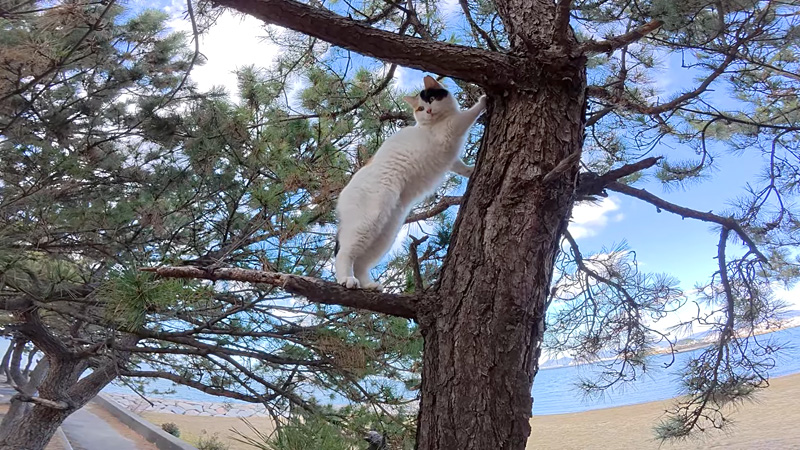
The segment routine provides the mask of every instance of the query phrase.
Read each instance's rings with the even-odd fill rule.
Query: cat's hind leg
[[[364,287],[362,283],[357,276],[365,274],[354,271],[354,265],[365,253],[369,252],[373,244],[381,234],[387,223],[390,219],[399,201],[399,193],[377,189],[360,189],[353,192],[342,192],[337,208],[340,222],[338,236],[340,251],[336,254],[335,271],[337,282],[348,288]],[[372,280],[367,280],[372,284]]]
[[[407,208],[401,206],[397,206],[392,213],[389,219],[381,232],[365,252],[355,259],[354,264],[354,272],[356,277],[360,282],[362,288],[369,289],[382,290],[382,285],[372,280],[369,271],[378,264],[385,254],[391,249],[404,222],[408,212]]]

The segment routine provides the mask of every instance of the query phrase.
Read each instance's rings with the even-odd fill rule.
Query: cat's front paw
[[[337,280],[338,284],[339,284],[349,289],[360,288],[360,283],[359,281],[356,277],[350,276],[343,279]]]

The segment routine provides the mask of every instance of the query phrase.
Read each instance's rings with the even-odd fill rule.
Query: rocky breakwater
[[[148,398],[149,402],[137,396],[121,394],[110,394],[105,395],[128,410],[137,413],[148,412],[196,416],[235,417],[267,416],[266,408],[262,404],[200,402],[162,398]]]

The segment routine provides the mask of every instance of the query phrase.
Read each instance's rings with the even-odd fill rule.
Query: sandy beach
[[[754,402],[743,405],[731,417],[733,423],[727,431],[714,430],[688,441],[661,444],[654,439],[652,430],[672,401],[662,401],[576,413],[535,417],[531,420],[532,432],[526,449],[531,450],[652,449],[668,450],[709,449],[773,450],[800,449],[800,373],[773,379],[770,388],[758,393]],[[175,422],[180,428],[184,439],[195,444],[203,432],[210,434],[219,433],[220,438],[230,444],[231,450],[241,450],[253,448],[232,440],[231,427],[245,432],[246,428],[240,419],[228,418],[185,416],[168,414],[143,413],[142,416],[154,423]],[[269,429],[269,420],[265,418],[250,418],[261,429]]]
[[[773,379],[769,388],[758,393],[755,402],[742,405],[731,417],[733,423],[727,431],[713,430],[692,440],[663,444],[653,439],[652,426],[659,422],[665,410],[672,404],[673,400],[648,403],[576,413],[535,417],[531,420],[532,432],[527,445],[527,450],[552,449],[566,450],[571,449],[587,450],[592,449],[659,449],[663,450],[678,449],[745,449],[749,450],[764,449],[800,449],[800,373]]]

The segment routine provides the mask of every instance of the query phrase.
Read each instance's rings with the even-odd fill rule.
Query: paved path
[[[83,408],[71,414],[62,424],[62,428],[73,448],[78,450],[152,450],[156,447],[124,425],[92,401]],[[0,384],[0,403],[7,403],[11,396],[17,392],[8,385]]]
[[[75,449],[88,450],[106,450],[110,449],[119,450],[139,450],[140,447],[133,441],[123,436],[108,423],[86,408],[84,408],[75,412],[68,417],[63,424],[62,427],[70,442]]]

